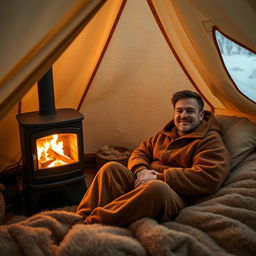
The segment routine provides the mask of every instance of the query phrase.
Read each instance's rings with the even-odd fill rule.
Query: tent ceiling
[[[256,11],[250,0],[226,1],[221,1],[217,0],[207,1],[194,0],[184,1],[164,0],[160,1],[156,0],[147,0],[151,5],[156,17],[160,20],[160,25],[166,34],[167,40],[169,40],[177,56],[187,72],[196,85],[207,98],[217,111],[221,110],[222,113],[231,114],[250,114],[253,120],[256,113],[256,104],[243,95],[236,89],[222,64],[214,39],[213,28],[216,27],[221,31],[223,31],[231,37],[242,41],[247,46],[255,49],[256,40],[254,30],[256,18]],[[243,17],[246,17],[248,12],[248,20],[245,22]],[[221,12],[221,17],[218,16]]]
[[[193,89],[193,85],[198,88],[217,113],[245,115],[253,119],[256,112],[256,106],[236,90],[221,63],[213,38],[212,27],[216,26],[222,31],[255,50],[255,4],[249,0],[237,0],[234,12],[226,9],[234,4],[228,0],[223,2],[230,4],[221,5],[219,0],[204,1],[196,0],[181,1],[169,0],[114,0],[100,1],[70,0],[41,1],[39,6],[37,1],[30,0],[26,1],[29,7],[23,6],[19,0],[5,1],[0,8],[1,18],[7,21],[0,24],[0,32],[6,35],[0,46],[2,56],[0,64],[0,114],[2,118],[0,130],[0,140],[2,145],[6,145],[5,150],[1,152],[1,167],[17,161],[20,155],[18,144],[18,129],[15,115],[18,110],[17,102],[22,98],[22,111],[38,111],[36,86],[29,90],[46,70],[53,64],[56,104],[57,108],[66,107],[78,108],[85,116],[85,136],[91,139],[85,143],[85,152],[93,152],[103,143],[114,144],[120,143],[128,147],[136,146],[138,141],[155,131],[168,119],[172,113],[168,95],[179,89]],[[237,10],[244,15],[251,6],[249,22],[246,21],[247,30],[240,24],[243,20],[235,17]],[[95,16],[87,23],[90,16],[99,9]],[[67,47],[80,30],[81,34]],[[175,56],[184,69],[179,68]],[[3,132],[8,126],[8,136]],[[236,30],[232,27],[238,23]],[[13,16],[18,21],[13,22]],[[220,19],[218,12],[222,14]]]
[[[193,6],[203,13],[203,15],[216,24],[223,32],[239,42],[244,45],[256,52],[256,33],[252,32],[252,28],[256,23],[256,1],[252,0],[235,0],[237,1],[229,0],[216,0],[212,1],[198,0],[189,0]]]
[[[249,0],[226,1],[216,0],[209,1],[195,0],[183,1],[167,0],[147,0],[170,46],[192,82],[207,98],[210,104],[216,109],[240,112],[254,115],[256,111],[255,104],[244,97],[235,88],[220,61],[211,29],[215,26],[222,32],[239,41],[252,50],[256,50],[256,40],[254,30],[256,15],[255,1]],[[3,21],[0,26],[0,33],[5,35],[1,41],[0,84],[0,119],[18,101],[51,65],[78,33],[92,15],[105,0],[77,0],[73,1],[63,0],[37,2],[32,0],[28,0],[25,5],[17,0],[3,2],[0,10]],[[101,29],[102,35],[98,40],[91,32],[89,41],[95,41],[95,45],[105,45],[105,39],[110,31],[110,24],[101,20]],[[107,0],[108,8],[113,10],[113,6],[120,8],[121,4],[127,2],[119,0]],[[97,59],[104,47],[92,48],[90,54],[95,55]],[[112,12],[112,19],[116,18],[117,12]],[[91,70],[86,77],[90,77]],[[15,22],[12,21],[15,16]],[[16,46],[19,41],[19,47]]]
[[[1,3],[0,14],[1,19],[0,28],[1,40],[0,49],[1,53],[0,68],[0,118],[13,106],[46,71],[70,43],[86,24],[102,4],[105,0],[77,0],[71,1],[67,0],[43,1],[39,1],[27,0],[27,2],[16,0],[6,1]]]

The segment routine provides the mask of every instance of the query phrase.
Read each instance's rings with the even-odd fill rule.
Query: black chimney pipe
[[[55,114],[56,112],[54,95],[53,80],[52,69],[51,67],[37,83],[38,87],[39,109],[39,114],[42,115],[46,115]]]

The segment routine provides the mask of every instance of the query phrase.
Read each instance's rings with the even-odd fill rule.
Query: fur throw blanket
[[[217,193],[203,198],[192,206],[187,207],[182,210],[175,220],[160,224],[152,219],[144,218],[136,221],[126,228],[95,224],[89,225],[81,224],[81,217],[70,211],[58,210],[41,212],[26,219],[15,223],[1,226],[0,231],[0,255],[56,255],[60,256],[87,255],[92,256],[96,255],[107,256],[138,255],[167,256],[171,255],[194,256],[229,256],[233,255],[250,256],[256,255],[256,152],[231,172],[223,186]]]

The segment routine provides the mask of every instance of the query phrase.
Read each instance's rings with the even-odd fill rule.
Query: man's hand
[[[154,170],[144,169],[140,171],[137,174],[137,178],[134,183],[134,187],[136,188],[144,184],[149,181],[154,180],[156,180],[156,175],[158,172]]]
[[[136,175],[137,177],[138,178],[143,175],[148,174],[155,174],[158,172],[152,169],[143,169],[139,171],[139,173],[138,171]]]

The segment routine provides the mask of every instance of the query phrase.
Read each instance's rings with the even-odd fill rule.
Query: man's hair
[[[173,94],[172,98],[172,102],[174,109],[175,107],[175,106],[178,100],[186,98],[195,98],[197,101],[201,112],[204,108],[204,102],[201,96],[195,92],[188,90],[181,90],[183,91],[179,91]]]

